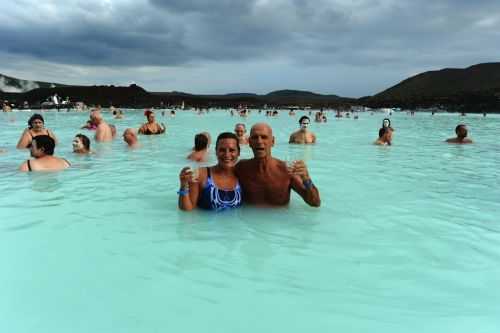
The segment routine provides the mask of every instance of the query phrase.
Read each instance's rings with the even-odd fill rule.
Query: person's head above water
[[[227,139],[236,141],[236,146],[239,154],[240,150],[239,140],[236,134],[229,132],[224,132],[220,134],[219,134],[216,140],[216,144],[215,149],[217,153],[217,151],[218,147],[221,140],[227,140]]]
[[[386,118],[384,120],[383,118],[382,127],[383,128],[389,128],[391,127],[391,123],[390,119]]]
[[[54,155],[55,143],[54,139],[47,135],[40,135],[35,137],[34,137],[32,141],[31,152],[31,156],[35,157],[36,158],[41,157],[47,155]]]
[[[126,143],[130,146],[136,145],[138,142],[137,134],[136,133],[135,129],[131,128],[127,128],[124,132],[123,134],[123,138]]]
[[[43,128],[44,126],[44,118],[39,114],[34,114],[29,118],[28,123],[28,125],[29,129],[38,128]]]
[[[462,139],[467,137],[468,133],[467,128],[465,124],[460,124],[455,127],[455,132],[457,136],[457,137]]]
[[[275,141],[273,134],[272,129],[268,124],[264,123],[258,123],[253,125],[250,132],[249,144],[254,154],[254,158],[260,159],[264,158],[271,157],[271,150],[274,145]]]
[[[73,151],[77,153],[86,153],[90,151],[90,139],[86,136],[82,134],[77,134],[74,139],[72,144],[73,146]]]
[[[154,112],[148,109],[144,112],[144,116],[147,118],[148,122],[154,122],[155,120],[155,116]]]
[[[237,136],[244,136],[246,132],[246,128],[245,124],[241,123],[237,123],[235,126],[234,132],[235,132]]]
[[[102,120],[102,116],[99,110],[97,109],[95,109],[90,112],[90,116],[89,116],[92,123],[98,125],[100,124]]]
[[[299,120],[299,124],[301,128],[302,129],[307,129],[310,124],[310,118],[307,116],[302,116]]]
[[[201,151],[206,149],[208,148],[208,144],[209,138],[205,135],[207,134],[199,133],[195,135],[194,142],[194,146],[193,150],[197,151]]]

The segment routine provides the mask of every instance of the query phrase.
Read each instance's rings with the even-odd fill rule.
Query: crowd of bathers
[[[237,123],[232,132],[223,132],[216,137],[215,148],[216,164],[208,167],[196,168],[186,167],[181,170],[179,176],[178,205],[180,209],[188,211],[197,208],[213,210],[222,210],[239,207],[244,203],[262,205],[279,206],[289,204],[292,189],[308,204],[317,207],[321,204],[319,191],[312,180],[305,162],[301,160],[286,162],[272,157],[272,148],[275,143],[272,129],[267,123],[258,123],[252,126],[248,136],[245,124]],[[20,171],[56,171],[65,169],[71,166],[70,161],[53,155],[58,141],[53,132],[45,126],[44,117],[39,114],[33,114],[28,121],[28,126],[23,132],[17,144],[18,149],[29,149],[32,157],[20,165]],[[138,135],[157,135],[167,133],[166,125],[156,122],[154,110],[147,110],[143,113],[147,121],[137,129],[131,128],[125,129],[122,136],[125,143],[131,148],[140,148]],[[94,138],[96,142],[110,142],[116,137],[116,127],[106,122],[103,118],[100,109],[95,109],[90,112],[89,119],[81,129],[95,131]],[[186,159],[197,162],[207,162],[211,138],[207,131],[195,135],[193,148]],[[299,129],[290,135],[289,144],[316,144],[316,136],[309,128],[311,118],[305,115],[299,118]],[[385,118],[379,131],[379,138],[373,143],[377,145],[391,145],[394,129],[389,118]],[[73,140],[73,152],[77,154],[91,154],[91,141],[88,136],[78,133]],[[460,123],[455,130],[457,136],[446,140],[449,143],[465,144],[473,142],[467,136],[467,127]],[[253,158],[243,160],[239,159],[242,145],[249,145],[253,153]],[[113,110],[113,116],[117,119],[124,118],[123,111]],[[319,112],[315,119],[323,119]],[[289,115],[295,115],[291,110]]]

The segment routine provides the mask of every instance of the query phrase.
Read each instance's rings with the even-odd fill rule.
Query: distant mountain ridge
[[[221,95],[199,95],[182,92],[149,92],[138,86],[134,85],[127,87],[101,86],[71,86],[52,83],[14,79],[0,74],[0,83],[7,83],[0,87],[10,87],[10,92],[0,91],[0,97],[19,104],[25,101],[36,107],[50,95],[56,93],[62,97],[68,97],[73,101],[82,101],[88,104],[112,105],[126,107],[143,107],[177,105],[183,102],[187,105],[199,107],[234,107],[240,105],[246,105],[252,107],[261,107],[267,105],[271,107],[305,106],[335,108],[347,108],[353,105],[360,105],[372,107],[398,107],[407,109],[430,108],[438,108],[455,111],[476,112],[500,112],[500,62],[473,65],[465,69],[449,68],[425,72],[411,77],[375,95],[358,98],[347,98],[334,95],[324,95],[308,91],[294,90],[278,90],[262,95],[251,93],[232,93]],[[39,87],[29,91],[24,90],[37,86]],[[17,89],[24,92],[12,92]]]
[[[396,85],[373,96],[373,98],[395,100],[416,97],[430,97],[447,96],[462,93],[476,93],[482,91],[492,91],[496,90],[500,91],[500,62],[498,63],[487,63],[474,65],[464,69],[450,68],[446,68],[441,70],[424,72],[404,80]]]
[[[500,112],[500,62],[476,64],[463,69],[455,68],[449,68],[421,73],[404,80],[397,84],[371,97],[363,98],[365,104],[376,107],[383,106],[396,106],[410,108],[441,106],[449,106],[460,111],[471,109],[477,112],[488,111]]]
[[[67,86],[62,84],[38,81],[26,80],[16,78],[0,74],[0,91],[8,93],[23,93],[34,89],[41,88],[51,88]]]

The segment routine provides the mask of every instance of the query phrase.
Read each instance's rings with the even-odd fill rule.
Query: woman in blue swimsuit
[[[194,172],[188,166],[182,169],[179,176],[180,180],[180,185],[178,205],[181,210],[189,211],[197,207],[204,209],[219,211],[241,206],[242,200],[242,192],[234,170],[240,154],[240,148],[238,139],[234,133],[226,132],[220,134],[217,138],[215,150],[218,163],[214,166],[197,169],[198,177],[194,178]]]

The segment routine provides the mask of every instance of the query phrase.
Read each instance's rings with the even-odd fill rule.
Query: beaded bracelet
[[[177,194],[183,196],[185,196],[189,194],[189,189],[181,189],[183,188],[179,189],[179,191],[177,191]]]
[[[305,180],[304,179],[303,184],[306,189],[308,189],[308,190],[313,188],[313,183],[311,179],[306,179],[308,180]]]

